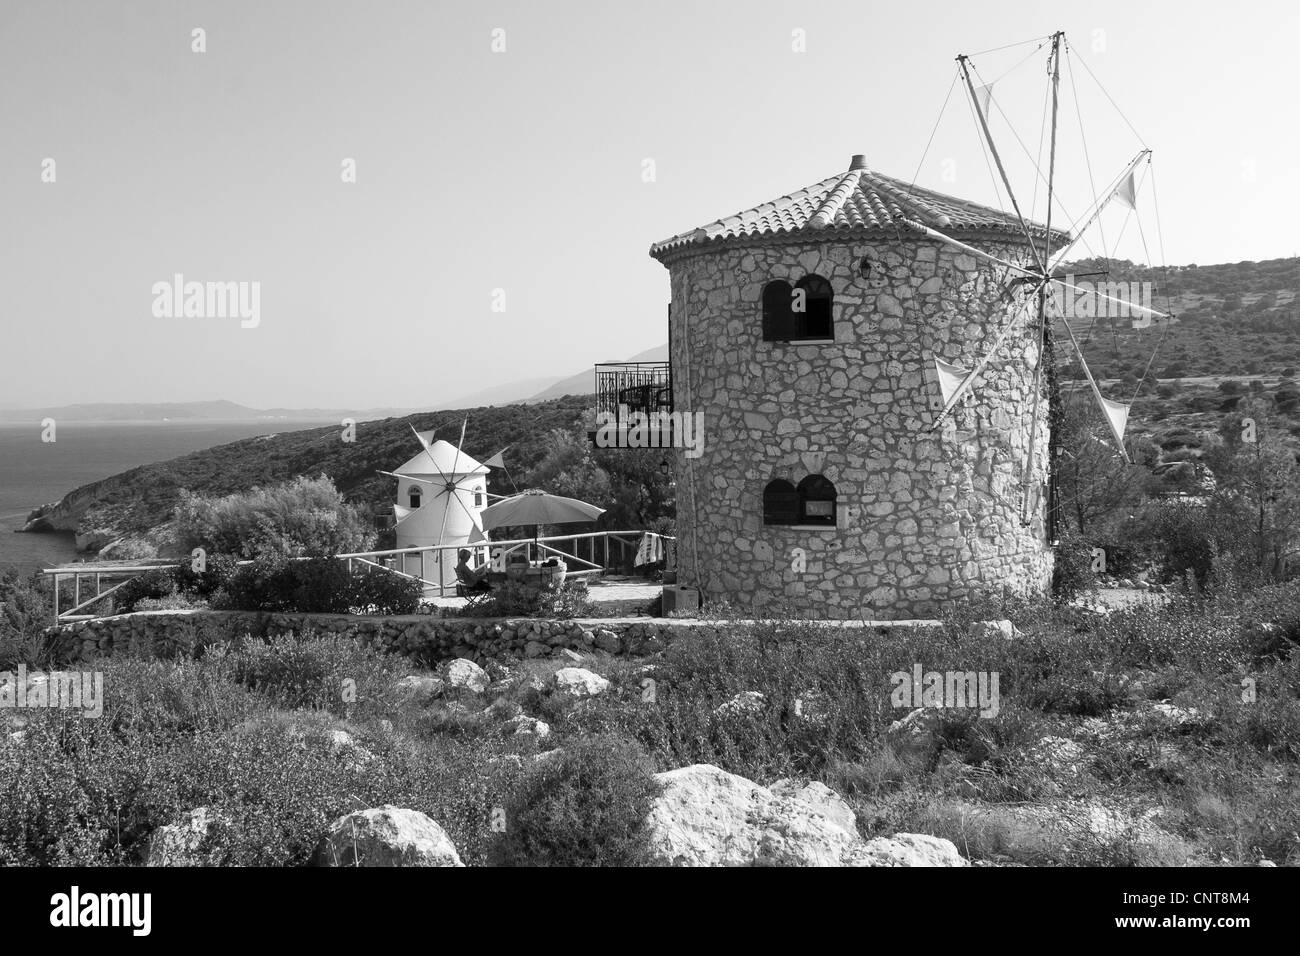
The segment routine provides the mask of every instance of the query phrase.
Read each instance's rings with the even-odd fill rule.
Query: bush
[[[44,592],[37,586],[36,577],[24,578],[11,572],[0,572],[0,670],[11,670],[20,663],[34,667],[43,661],[45,644],[42,630],[50,624],[52,610]]]
[[[419,608],[423,591],[419,582],[384,572],[374,572],[351,576],[344,562],[334,558],[325,558],[291,561],[279,556],[265,556],[239,568],[227,583],[219,598],[214,594],[213,605],[232,610],[275,611],[295,611],[305,613],[337,613],[414,614]]]
[[[119,613],[130,613],[136,610],[137,603],[144,599],[158,600],[175,595],[177,591],[176,579],[170,569],[161,569],[144,573],[128,581],[118,590],[111,595],[114,610]]]
[[[591,613],[591,605],[588,599],[588,587],[584,579],[564,583],[558,588],[539,588],[515,581],[508,581],[496,586],[479,601],[462,609],[459,615],[467,617],[520,617],[527,616],[566,619],[586,616]]]
[[[186,593],[191,593],[206,599],[216,592],[225,589],[238,570],[238,557],[228,554],[206,555],[204,571],[194,572],[192,562],[183,562],[173,570],[173,574],[179,590]]]
[[[354,578],[352,582],[351,605],[354,609],[367,613],[395,615],[415,614],[419,608],[423,594],[423,586],[416,581],[381,572],[372,572]]]
[[[1055,550],[1055,561],[1053,569],[1052,592],[1058,601],[1068,601],[1096,586],[1096,576],[1092,568],[1092,543],[1076,531],[1062,534],[1059,546]]]
[[[660,790],[649,759],[633,740],[603,735],[583,739],[569,745],[563,752],[535,765],[505,808],[505,830],[498,843],[496,863],[517,866],[637,866],[649,864],[647,818],[653,800]]]
[[[375,537],[360,509],[345,502],[329,477],[314,478],[301,477],[263,488],[258,486],[246,493],[211,499],[184,492],[175,512],[177,537],[187,552],[198,546],[213,554],[231,554],[246,558],[273,553],[288,557],[319,556],[368,550]]]
[[[339,636],[319,636],[309,633],[299,637],[291,634],[275,637],[268,641],[251,639],[241,643],[228,655],[227,662],[231,679],[255,690],[283,707],[325,709],[341,715],[376,705],[400,671],[399,662],[350,638]]]

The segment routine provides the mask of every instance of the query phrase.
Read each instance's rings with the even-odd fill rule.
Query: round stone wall
[[[701,586],[707,598],[760,609],[783,607],[804,617],[900,619],[933,616],[948,602],[984,595],[1042,593],[1049,586],[1052,558],[1044,533],[1048,425],[1045,387],[1039,410],[1031,486],[1031,522],[1022,523],[1021,505],[1032,418],[1033,369],[1038,349],[1031,310],[1020,310],[1014,328],[963,402],[937,431],[930,428],[942,404],[932,358],[970,369],[990,347],[1008,315],[999,268],[938,242],[886,240],[734,245],[664,256],[671,275],[671,357],[676,410],[703,414],[704,451],[696,459],[675,451],[680,581]],[[772,278],[794,282],[808,274],[819,274],[833,285],[834,341],[802,345],[762,341],[762,290]],[[835,484],[838,512],[834,528],[764,524],[763,491],[774,478],[797,482],[818,473]],[[1030,262],[1028,248],[999,239],[969,243],[1012,262]]]

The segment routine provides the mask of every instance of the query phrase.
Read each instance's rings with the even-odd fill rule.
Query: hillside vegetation
[[[588,397],[569,396],[539,404],[436,411],[357,424],[354,442],[343,441],[343,426],[301,430],[247,439],[207,449],[164,462],[145,465],[70,492],[64,499],[65,514],[46,514],[60,519],[91,541],[103,543],[128,535],[143,535],[170,522],[183,490],[212,499],[290,480],[299,476],[328,476],[347,500],[376,515],[391,510],[395,482],[377,471],[395,469],[420,450],[412,431],[438,427],[437,437],[459,445],[462,421],[468,417],[463,451],[481,461],[509,446],[505,456],[506,470],[492,470],[488,491],[504,495],[515,491],[510,479],[521,480],[540,463],[552,446],[552,429],[574,430],[588,408]],[[38,526],[44,515],[39,511],[33,515]]]

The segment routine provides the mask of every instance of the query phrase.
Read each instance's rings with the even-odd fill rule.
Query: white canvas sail
[[[959,394],[962,384],[970,374],[969,370],[945,362],[935,357],[934,361],[945,409],[949,407]]]
[[[1122,452],[1124,448],[1123,439],[1131,406],[1104,398],[1098,392],[1097,397],[1117,446]]]

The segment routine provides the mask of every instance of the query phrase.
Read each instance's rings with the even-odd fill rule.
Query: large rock
[[[679,866],[868,866],[935,865],[938,859],[960,859],[955,850],[929,843],[935,838],[895,839],[889,846],[876,841],[865,843],[859,838],[846,805],[840,806],[815,787],[807,795],[814,803],[799,798],[807,788],[783,783],[779,793],[710,765],[694,765],[655,775],[665,790],[655,799],[647,819],[652,856],[659,864]]]
[[[880,837],[870,840],[865,847],[866,858],[870,861],[864,865],[895,867],[965,867],[967,863],[952,842],[946,839],[922,834],[897,833],[889,838]]]
[[[463,867],[455,846],[441,827],[425,814],[413,810],[387,805],[345,815],[332,823],[315,851],[315,864],[322,866],[406,867]]]
[[[554,672],[554,691],[561,696],[577,699],[598,696],[604,693],[609,687],[608,680],[586,669],[574,667],[567,667]]]
[[[479,665],[468,659],[458,659],[450,662],[447,666],[445,672],[445,679],[448,690],[472,694],[483,694],[491,684],[491,678]]]
[[[607,629],[597,629],[593,635],[595,644],[599,649],[611,654],[618,654],[622,648],[622,641],[619,635],[614,631]]]
[[[421,675],[409,675],[395,682],[394,689],[401,700],[423,704],[440,697],[443,693],[445,686],[444,681],[437,677]]]
[[[503,723],[506,731],[518,736],[530,736],[539,741],[546,739],[551,734],[551,727],[545,722],[527,715],[520,714]]]
[[[216,812],[200,806],[184,814],[178,823],[160,827],[151,834],[147,842],[145,866],[197,866],[205,863],[199,852],[200,844],[206,838],[213,823],[223,818]]]
[[[850,832],[857,832],[856,816],[846,801],[831,788],[820,782],[803,783],[788,779],[779,781],[770,788],[776,796],[794,799],[817,809],[831,820]]]

